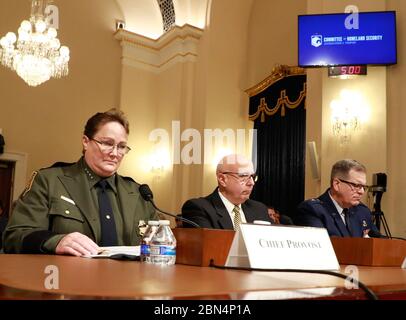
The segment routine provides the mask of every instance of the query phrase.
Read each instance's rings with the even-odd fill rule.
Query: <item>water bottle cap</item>
[[[148,225],[159,225],[159,221],[151,220],[149,222],[148,220]]]
[[[168,220],[159,220],[159,224],[162,225],[170,225],[170,221]]]

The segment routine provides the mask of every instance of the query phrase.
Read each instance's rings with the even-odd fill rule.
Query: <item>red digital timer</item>
[[[328,76],[332,76],[351,75],[351,76],[356,75],[366,75],[367,73],[367,67],[364,65],[358,65],[356,66],[347,66],[329,67],[328,70]]]

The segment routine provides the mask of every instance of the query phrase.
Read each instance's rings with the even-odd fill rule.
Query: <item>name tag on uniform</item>
[[[326,229],[309,227],[264,225],[246,224],[240,224],[240,231],[236,232],[226,262],[226,266],[232,266],[247,267],[265,269],[291,269],[314,270],[339,270],[339,264]]]
[[[62,195],[61,195],[60,199],[61,197],[61,199],[74,205],[76,205],[74,201],[73,200]]]

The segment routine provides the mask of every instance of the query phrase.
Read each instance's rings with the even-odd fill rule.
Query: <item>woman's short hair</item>
[[[84,135],[91,139],[95,136],[100,127],[107,123],[112,122],[117,122],[121,124],[125,129],[126,133],[129,134],[129,123],[126,117],[122,111],[115,108],[113,108],[105,112],[101,112],[97,113],[90,118],[88,120],[85,126],[84,131]]]

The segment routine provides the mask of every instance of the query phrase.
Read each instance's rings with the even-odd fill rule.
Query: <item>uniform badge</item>
[[[141,236],[143,236],[147,228],[147,225],[144,220],[139,220],[138,226],[139,228],[139,232]]]
[[[362,220],[362,225],[363,227],[367,227],[368,225],[366,221],[367,220]]]
[[[25,197],[26,194],[31,190],[34,180],[38,173],[38,171],[34,171],[31,176],[21,196],[22,198]]]

